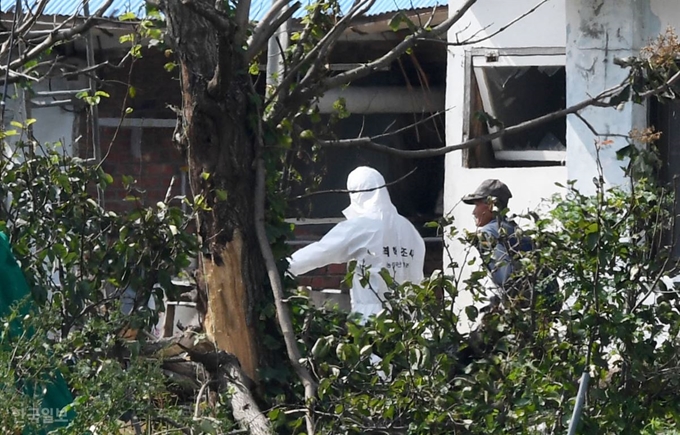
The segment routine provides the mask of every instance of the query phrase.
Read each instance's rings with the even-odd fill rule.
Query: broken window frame
[[[465,95],[464,120],[463,127],[464,141],[470,139],[470,130],[471,122],[472,92],[473,74],[476,79],[480,95],[485,106],[491,107],[488,89],[482,74],[476,74],[475,68],[492,67],[552,66],[565,67],[566,63],[566,52],[564,47],[519,47],[506,49],[490,48],[473,48],[465,51]],[[503,150],[502,139],[496,139],[491,141],[495,159],[499,161],[534,162],[555,162],[563,164],[566,160],[566,151],[536,150]],[[499,131],[497,126],[488,125],[489,133]],[[488,114],[495,117],[492,109]]]

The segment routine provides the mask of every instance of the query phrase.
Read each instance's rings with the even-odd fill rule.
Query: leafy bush
[[[482,313],[472,306],[458,314],[454,308],[459,290],[465,287],[480,298],[485,292],[485,272],[474,272],[464,283],[459,280],[460,265],[452,265],[450,276],[437,273],[421,284],[393,285],[387,309],[365,324],[339,310],[311,308],[303,297],[291,297],[300,347],[319,383],[318,400],[313,404],[318,433],[498,434],[511,433],[564,433],[571,417],[581,375],[586,370],[592,376],[579,433],[669,433],[678,423],[680,299],[671,278],[678,272],[671,254],[673,196],[639,175],[631,188],[605,190],[601,184],[595,196],[584,195],[571,184],[552,200],[552,211],[543,217],[531,212],[526,230],[538,248],[522,255],[517,279],[538,295],[546,270],[559,278],[565,302],[556,314],[547,304],[506,301],[504,308]],[[48,372],[63,374],[76,397],[70,408],[76,416],[69,426],[56,429],[62,433],[117,432],[134,421],[151,433],[179,427],[197,433],[230,431],[234,424],[227,407],[195,408],[196,396],[183,397],[164,373],[162,363],[143,352],[144,333],[132,341],[122,338],[131,331],[150,329],[159,314],[146,305],[151,295],[173,291],[168,279],[182,271],[199,249],[196,239],[187,232],[188,217],[167,202],[121,215],[103,210],[92,198],[96,188],[105,188],[112,179],[99,168],[59,154],[55,149],[35,150],[21,146],[15,158],[2,162],[3,228],[9,235],[37,302],[28,312],[16,309],[4,324],[0,338],[0,399],[13,405],[0,410],[0,428],[4,434],[24,430],[32,422],[28,411],[38,405],[22,385],[40,393]],[[280,433],[300,433],[303,426],[303,395],[287,363],[263,372],[258,399]],[[137,290],[137,308],[129,315],[121,314],[119,298],[129,286]],[[478,321],[479,329],[471,334],[460,330],[461,320]],[[18,322],[31,334],[13,334],[11,326]]]
[[[587,370],[592,377],[578,434],[668,433],[680,423],[679,401],[680,372],[680,297],[671,279],[677,272],[676,260],[671,257],[673,196],[641,177],[629,188],[598,189],[596,196],[584,195],[571,184],[552,200],[552,212],[542,217],[533,213],[523,217],[534,223],[524,231],[534,239],[538,249],[523,254],[517,278],[538,293],[544,286],[539,278],[547,271],[558,277],[566,301],[556,314],[545,304],[529,305],[516,300],[507,301],[504,308],[484,313],[478,330],[470,334],[462,332],[454,304],[462,284],[479,296],[485,292],[485,272],[475,273],[463,284],[439,273],[420,285],[396,286],[388,308],[365,325],[339,318],[339,312],[308,312],[308,330],[315,329],[321,333],[305,343],[310,350],[310,364],[319,378],[318,424],[320,433],[496,434],[515,433],[565,433],[570,421],[582,373]],[[462,315],[474,321],[483,314],[469,306]],[[281,424],[301,425],[301,420],[288,422],[281,411],[272,415]],[[445,297],[439,301],[435,295],[443,291]],[[456,264],[451,276],[459,276]]]
[[[113,432],[126,425],[118,418],[134,419],[150,427],[168,419],[180,421],[189,414],[172,405],[178,400],[169,393],[167,380],[158,362],[140,355],[139,348],[147,336],[139,332],[137,341],[123,340],[141,330],[151,331],[162,308],[150,309],[148,301],[153,297],[162,302],[164,293],[175,297],[170,278],[182,273],[196,253],[198,245],[194,236],[186,230],[190,220],[180,209],[166,202],[148,208],[138,207],[126,215],[107,211],[95,201],[97,188],[104,189],[114,180],[99,167],[61,153],[60,146],[43,146],[19,141],[13,155],[0,163],[0,194],[3,199],[0,229],[7,233],[33,295],[27,311],[16,308],[11,316],[16,321],[4,323],[0,356],[1,395],[3,403],[13,404],[0,411],[0,425],[2,433],[13,433],[31,425],[37,427],[57,419],[56,415],[42,417],[30,414],[40,407],[40,393],[45,385],[47,372],[62,374],[77,397],[70,407],[76,416],[64,433]],[[128,288],[135,291],[135,306],[130,315],[121,314],[121,296]],[[24,333],[16,334],[9,326],[21,321]],[[31,384],[37,396],[33,397],[19,386]],[[134,190],[133,180],[125,179],[132,196]]]

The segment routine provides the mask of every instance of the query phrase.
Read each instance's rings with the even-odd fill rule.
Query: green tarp
[[[46,394],[41,398],[42,388],[37,393],[33,393],[31,386],[25,384],[24,393],[35,396],[36,408],[25,410],[21,410],[31,421],[41,423],[45,431],[66,425],[71,415],[59,415],[63,408],[72,402],[73,398],[65,381],[58,372],[45,373],[43,380],[46,387]],[[0,317],[5,317],[10,314],[12,307],[20,303],[22,314],[26,314],[32,310],[32,301],[30,297],[30,292],[23,273],[12,253],[11,248],[6,235],[0,232]],[[20,334],[22,326],[20,324],[12,325],[12,334]],[[29,304],[25,303],[29,299]]]

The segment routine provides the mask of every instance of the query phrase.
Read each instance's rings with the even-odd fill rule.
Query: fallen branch
[[[187,330],[181,335],[164,338],[144,343],[139,351],[141,355],[161,360],[163,372],[171,383],[190,395],[193,401],[198,401],[208,384],[215,384],[218,391],[229,391],[229,399],[233,415],[243,431],[255,435],[270,435],[274,433],[269,420],[260,409],[251,392],[253,381],[243,373],[237,358],[233,355],[217,349],[207,338],[198,337],[195,330]],[[196,414],[196,405],[194,405],[194,418],[199,418]],[[194,396],[198,391],[198,397]]]

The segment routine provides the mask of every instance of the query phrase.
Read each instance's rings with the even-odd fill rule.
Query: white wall
[[[8,90],[7,108],[5,114],[5,123],[8,129],[15,129],[9,126],[11,121],[16,121],[24,123],[27,118],[33,118],[37,120],[33,125],[33,134],[39,143],[52,143],[60,141],[68,154],[73,154],[74,131],[76,116],[73,105],[62,107],[45,107],[38,108],[34,106],[30,109],[30,115],[26,116],[24,105],[21,98],[21,93],[17,87],[10,86]],[[83,89],[86,85],[84,80],[67,81],[62,79],[54,79],[49,82],[43,82],[33,85],[32,90],[35,92],[74,89]],[[53,98],[34,98],[36,100],[49,101]],[[55,98],[61,100],[67,98],[62,96]]]
[[[554,31],[564,27],[564,0],[551,0],[534,12],[499,34],[476,44],[450,48],[447,60],[446,121],[446,136],[448,146],[463,141],[463,114],[465,106],[465,51],[474,48],[554,47],[565,47],[565,33]],[[448,41],[480,40],[490,36],[516,18],[529,11],[536,5],[535,0],[479,0],[448,32]],[[454,152],[447,155],[447,167],[462,167],[462,152]],[[449,14],[455,13],[464,0],[450,0]],[[445,186],[449,184],[448,177]],[[529,33],[526,29],[533,29]]]
[[[478,45],[486,47],[508,48],[521,47],[566,47],[567,106],[573,105],[621,82],[628,73],[613,62],[615,57],[638,56],[640,49],[670,26],[680,31],[680,7],[677,0],[552,0],[508,30]],[[463,195],[473,190],[485,178],[497,178],[507,183],[515,196],[510,205],[511,211],[517,213],[533,207],[539,199],[557,191],[554,181],[577,180],[576,186],[586,193],[594,192],[593,178],[596,174],[596,141],[605,139],[613,142],[599,151],[607,185],[626,185],[626,180],[620,167],[624,164],[615,158],[616,151],[627,144],[626,140],[616,135],[626,135],[634,128],[647,127],[647,110],[645,106],[629,103],[620,109],[588,107],[580,113],[598,133],[611,136],[599,137],[584,123],[575,116],[567,117],[567,166],[547,168],[468,169],[463,167],[461,152],[447,155],[444,200],[445,210],[453,210],[452,214],[458,227],[473,229],[470,206],[456,205]],[[534,0],[480,0],[449,33],[449,41],[456,41],[477,33],[477,38],[492,34],[501,26],[535,5]],[[453,47],[449,55],[447,93],[447,145],[453,145],[464,140],[463,121],[465,79],[464,64],[466,47]],[[464,257],[463,248],[449,240],[452,257],[460,263]],[[449,13],[453,14],[463,0],[451,0]],[[459,306],[469,302],[469,295],[462,295]]]
[[[501,180],[508,185],[513,195],[509,203],[509,211],[513,214],[522,214],[529,210],[534,211],[544,210],[549,204],[543,200],[562,191],[554,182],[566,183],[567,167],[561,167],[477,169],[457,168],[451,178],[453,181],[447,184],[445,203],[448,207],[444,210],[448,212],[454,217],[454,225],[460,230],[475,231],[475,226],[472,214],[472,206],[463,203],[459,200],[466,194],[471,193],[484,179],[493,178]],[[454,238],[446,241],[444,257],[444,267],[448,268],[449,257],[463,267],[455,273],[462,273],[463,280],[473,271],[480,270],[479,256],[475,248],[471,249]],[[475,305],[480,309],[485,303],[473,303],[472,295],[461,286],[459,296],[456,302],[456,308],[459,312],[469,305]],[[477,257],[476,263],[468,267],[465,261]],[[517,221],[521,226],[526,227],[529,223]],[[461,325],[464,330],[468,326],[464,321]]]
[[[553,183],[566,181],[567,169],[563,166],[528,168],[502,168],[496,169],[478,168],[472,169],[463,167],[462,152],[452,152],[447,155],[444,196],[444,210],[452,215],[457,228],[473,231],[475,227],[471,214],[473,208],[460,202],[461,197],[471,192],[486,178],[496,178],[506,183],[514,194],[509,206],[511,212],[518,214],[538,206],[542,199],[549,197],[560,189]],[[489,48],[544,47],[565,47],[564,23],[565,17],[564,0],[551,0],[505,31],[473,46]],[[536,6],[536,0],[479,0],[448,34],[448,41],[463,40],[467,38],[480,39],[492,34],[508,23]],[[446,133],[447,145],[454,145],[466,139],[463,131],[465,100],[465,51],[471,47],[451,47],[447,64],[448,74],[446,104],[448,111],[446,117]],[[447,251],[444,255],[446,269],[449,256],[462,266],[465,262],[467,248],[454,240],[447,240]],[[456,305],[459,311],[472,303],[472,296],[461,288],[461,292]],[[448,13],[453,14],[463,1],[451,0]],[[481,266],[477,264],[463,268],[464,277]],[[469,326],[463,321],[460,326],[465,329]]]
[[[680,32],[680,6],[676,0],[650,0],[650,4],[649,11],[650,15],[648,18],[647,26],[649,34],[647,36],[652,37],[664,31],[670,26],[675,28],[676,32]]]

